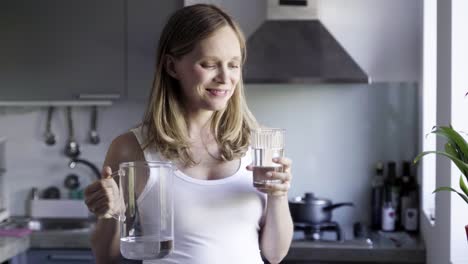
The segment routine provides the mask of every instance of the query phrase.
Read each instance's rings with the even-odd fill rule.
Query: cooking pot
[[[318,224],[326,222],[330,222],[332,217],[332,210],[344,206],[354,206],[354,204],[349,202],[332,204],[332,202],[328,199],[319,198],[315,197],[314,193],[305,193],[304,197],[296,197],[291,201],[289,201],[289,206],[293,222],[298,223]]]

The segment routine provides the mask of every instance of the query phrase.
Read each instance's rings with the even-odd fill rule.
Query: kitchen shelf
[[[0,101],[0,106],[55,106],[95,106],[93,105],[100,106],[109,106],[113,104],[113,101],[109,100],[81,100],[79,101]]]

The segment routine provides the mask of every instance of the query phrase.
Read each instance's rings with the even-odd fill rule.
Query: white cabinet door
[[[0,101],[17,100],[75,100],[82,96],[89,98],[95,96],[114,97],[124,93],[125,85],[125,0],[88,0],[74,1],[52,0],[31,1],[21,0],[7,0],[1,2],[0,7],[1,24],[0,29]]]

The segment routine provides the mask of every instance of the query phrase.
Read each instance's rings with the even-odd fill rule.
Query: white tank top
[[[241,160],[240,169],[233,175],[219,180],[201,180],[190,177],[179,170],[175,171],[174,184],[174,248],[172,253],[163,259],[144,261],[144,264],[156,263],[161,264],[171,263],[184,264],[217,264],[221,263],[230,264],[258,264],[263,263],[260,253],[259,242],[260,227],[264,217],[266,205],[266,195],[256,190],[252,184],[252,173],[244,168],[251,163],[250,149]],[[156,150],[148,147],[143,151],[146,161],[159,161],[163,160]],[[145,138],[140,127],[132,130],[141,146],[145,143]],[[143,208],[149,204],[144,202],[145,198],[137,200],[139,208]],[[156,212],[153,217],[157,217]]]

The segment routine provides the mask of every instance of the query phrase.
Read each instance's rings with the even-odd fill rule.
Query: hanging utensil
[[[79,157],[80,153],[79,146],[77,142],[75,141],[74,136],[73,126],[72,115],[72,110],[70,106],[67,106],[66,110],[67,112],[67,120],[68,124],[69,136],[67,143],[65,147],[65,153],[68,157],[73,158]]]
[[[45,139],[45,143],[50,146],[55,144],[56,142],[55,136],[51,130],[51,122],[54,109],[54,107],[49,105],[47,113],[46,130],[44,135]]]
[[[91,122],[90,126],[89,139],[90,143],[96,145],[100,142],[100,138],[97,131],[97,106],[92,106],[91,115]]]

